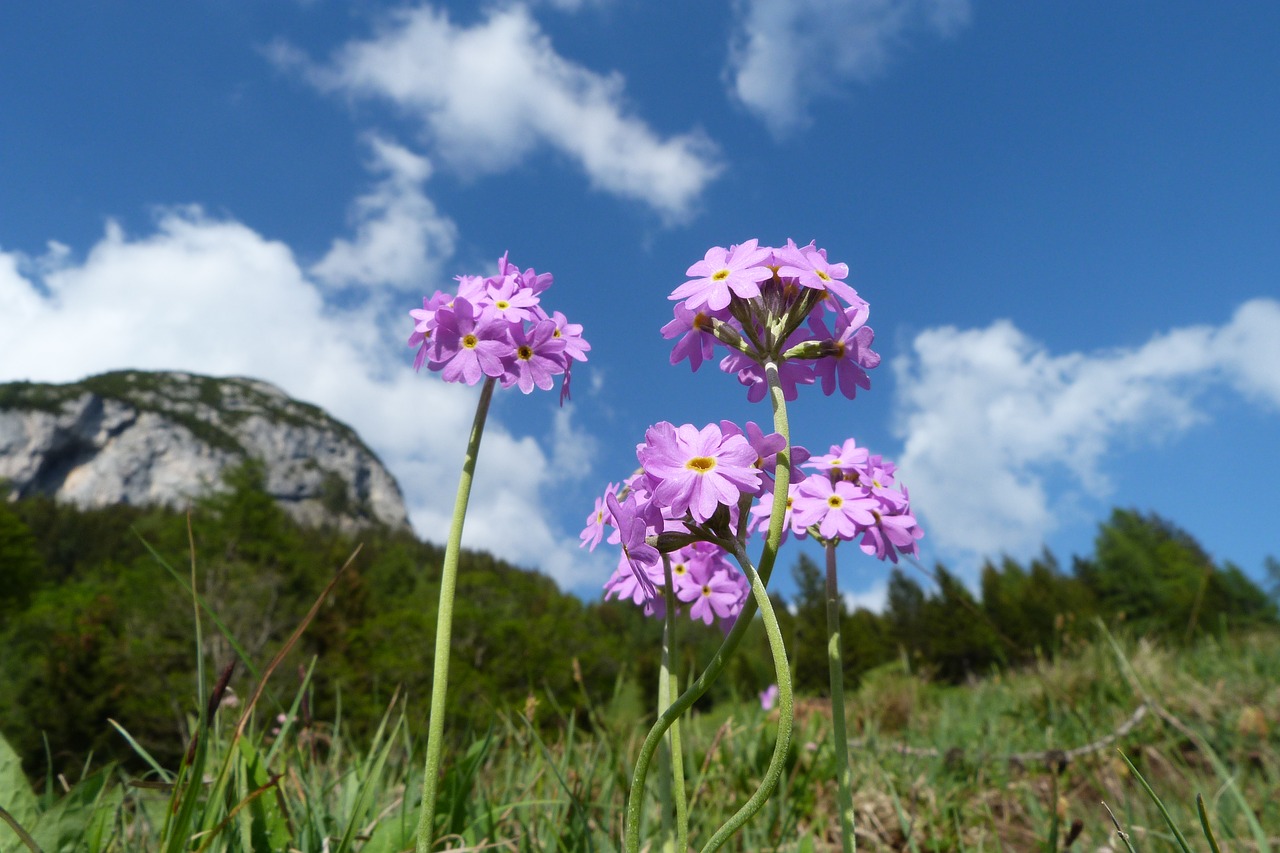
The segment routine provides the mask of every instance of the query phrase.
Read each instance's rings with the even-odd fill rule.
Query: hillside
[[[194,500],[222,489],[227,471],[251,459],[263,464],[266,491],[293,519],[310,526],[329,524],[351,531],[374,523],[404,529],[409,528],[403,498],[394,478],[354,432],[317,407],[295,400],[265,381],[242,378],[215,378],[179,372],[117,371],[62,385],[21,382],[0,385],[0,482],[9,501],[42,494],[84,508],[125,505],[185,508]]]

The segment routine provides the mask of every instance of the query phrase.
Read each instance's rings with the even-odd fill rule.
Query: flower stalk
[[[429,853],[434,843],[434,822],[443,748],[443,734],[448,685],[452,619],[462,532],[482,436],[496,381],[494,377],[488,377],[483,383],[463,463],[442,570],[434,652],[434,661],[426,759],[422,798],[415,845],[416,853]]]
[[[679,723],[677,719],[668,732],[663,753],[663,771],[660,785],[663,825],[663,850],[684,853],[688,848],[688,825],[687,802]],[[665,711],[677,689],[678,682],[675,634],[676,601],[669,555],[663,554],[665,583],[664,590],[665,613],[660,678],[658,692],[658,713]]]
[[[837,778],[837,796],[843,853],[853,853],[856,846],[854,831],[854,813],[852,801],[852,775],[849,757],[843,678],[843,666],[841,628],[841,609],[836,570],[836,541],[825,542],[827,643],[833,726],[832,734]]]

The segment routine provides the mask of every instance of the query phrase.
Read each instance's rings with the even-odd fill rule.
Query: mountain
[[[109,372],[74,383],[60,385],[23,382],[0,384],[0,493],[10,501],[42,493],[86,508],[117,504],[186,506],[194,499],[221,489],[226,471],[253,459],[262,464],[268,492],[289,515],[306,525],[331,524],[350,531],[377,523],[408,530],[404,500],[396,481],[354,431],[315,406],[294,400],[270,383],[246,378],[215,378],[179,372],[127,371]]]

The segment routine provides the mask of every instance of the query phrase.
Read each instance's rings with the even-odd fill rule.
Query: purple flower
[[[723,570],[718,571],[703,579],[697,590],[697,596],[693,601],[690,610],[691,619],[699,619],[709,626],[716,618],[727,620],[735,617],[740,612],[743,600],[742,587],[735,579],[735,575]]]
[[[423,297],[423,309],[411,309],[409,314],[416,321],[414,329],[408,341],[409,346],[419,348],[415,356],[414,369],[419,370],[429,357],[430,351],[435,345],[433,335],[438,324],[437,317],[438,311],[449,303],[451,297],[442,291],[438,291],[430,297]]]
[[[426,364],[431,370],[440,371],[445,381],[475,384],[483,377],[501,378],[505,388],[517,383],[526,394],[534,388],[551,389],[553,376],[562,374],[561,403],[569,396],[568,360],[585,361],[590,345],[581,337],[582,326],[571,324],[558,311],[550,318],[539,304],[538,294],[551,284],[552,277],[530,269],[521,274],[505,255],[498,261],[499,275],[488,277],[459,275],[457,294],[438,292],[423,301],[423,308],[409,311],[415,325],[408,344],[418,348],[414,362],[415,370]]]
[[[779,433],[764,434],[762,429],[754,422],[747,422],[745,431],[729,420],[722,420],[720,424],[723,435],[743,435],[757,455],[754,466],[764,474],[757,495],[770,488],[777,461],[777,454],[786,447],[786,439]]]
[[[880,504],[867,491],[847,481],[841,480],[833,483],[829,478],[814,476],[803,481],[798,488],[793,503],[793,515],[795,524],[810,528],[817,526],[819,535],[828,540],[840,539],[851,540],[861,531],[875,523],[874,513]]]
[[[774,497],[770,490],[761,495],[759,501],[751,508],[748,526],[749,531],[753,533],[758,532],[766,536],[772,511]],[[783,531],[781,541],[785,541],[789,533],[793,533],[799,538],[805,538],[807,534],[807,527],[796,522],[794,515],[794,503],[798,485],[793,482],[789,487],[786,505],[784,510]]]
[[[621,600],[630,600],[634,604],[647,606],[662,599],[656,590],[662,579],[651,576],[650,566],[635,566],[623,552],[619,557],[618,566],[604,585],[605,599],[615,597]]]
[[[526,331],[520,323],[509,327],[509,333],[514,352],[509,360],[509,370],[503,377],[504,388],[516,383],[524,393],[529,394],[535,386],[548,391],[553,385],[553,376],[565,372],[566,365],[564,359],[565,341],[555,337],[555,322],[547,318]]]
[[[432,359],[442,366],[442,378],[449,382],[463,382],[470,385],[476,384],[482,376],[499,377],[506,371],[502,360],[510,355],[512,346],[507,336],[505,325],[476,316],[470,302],[459,297],[453,301],[452,310],[443,310],[437,313],[437,351]]]
[[[574,360],[586,362],[586,354],[592,347],[582,336],[583,325],[569,323],[564,315],[558,311],[554,311],[551,316],[555,326],[555,337],[565,342],[565,354]]]
[[[711,332],[713,313],[702,311],[692,311],[683,304],[674,307],[675,318],[662,327],[661,332],[664,338],[668,339],[683,335],[672,350],[670,362],[673,366],[687,357],[690,362],[691,369],[696,372],[703,362],[712,357],[717,340]]]
[[[788,240],[788,246],[775,252],[779,264],[778,275],[784,278],[795,278],[802,286],[835,294],[852,306],[862,301],[854,289],[842,281],[848,274],[848,266],[842,263],[836,264],[828,263],[825,249],[818,249],[813,242],[804,247],[797,247],[793,241]]]
[[[821,379],[823,394],[832,395],[838,382],[841,392],[849,399],[855,399],[858,386],[869,391],[871,382],[865,370],[877,368],[881,360],[879,355],[870,349],[874,339],[874,331],[868,326],[855,324],[851,319],[852,309],[846,312],[835,312],[837,334],[832,335],[821,318],[815,314],[810,320],[810,326],[818,338],[826,340],[831,350],[830,354],[816,361],[814,365],[815,375]]]
[[[488,298],[484,313],[491,317],[499,317],[511,323],[516,323],[536,319],[534,310],[539,302],[537,295],[521,286],[520,279],[514,275],[509,275],[500,280],[490,279],[486,290]]]
[[[779,689],[777,684],[771,684],[769,687],[759,693],[759,697],[762,710],[766,712],[772,710],[779,696]]]
[[[619,543],[626,561],[630,565],[640,584],[645,587],[647,597],[652,598],[656,595],[656,588],[646,569],[658,563],[660,558],[657,550],[645,541],[649,531],[649,525],[642,513],[643,508],[639,505],[635,493],[629,494],[625,502],[620,503],[614,494],[608,493],[606,497],[606,504],[619,535]]]
[[[607,487],[604,495],[596,498],[594,510],[588,516],[586,520],[586,526],[580,535],[580,547],[588,547],[588,550],[594,551],[604,534],[604,530],[609,520],[607,516],[608,508],[605,495],[617,495],[617,484],[610,482]]]
[[[760,295],[759,283],[773,277],[773,270],[762,264],[770,258],[772,250],[768,248],[758,248],[758,239],[752,239],[726,250],[722,247],[714,247],[708,250],[703,260],[692,265],[687,271],[687,276],[700,276],[684,283],[673,291],[668,299],[683,300],[687,309],[696,310],[705,305],[715,312],[728,307],[732,293],[746,300]]]
[[[637,455],[653,487],[653,499],[669,509],[673,516],[680,517],[689,512],[699,523],[708,520],[720,505],[734,506],[743,493],[754,494],[759,487],[760,474],[754,467],[756,453],[742,435],[723,436],[719,427],[711,423],[700,431],[688,423],[678,428],[667,422],[661,422],[647,430],[646,443],[638,447]]]
[[[858,447],[854,438],[848,438],[840,445],[832,445],[828,454],[810,459],[804,466],[817,470],[837,473],[846,479],[857,479],[868,470],[869,452],[866,448]]]
[[[873,523],[865,528],[861,539],[860,546],[864,553],[897,563],[899,553],[916,555],[918,551],[917,540],[922,539],[924,534],[913,515],[909,511],[893,514],[873,509]]]

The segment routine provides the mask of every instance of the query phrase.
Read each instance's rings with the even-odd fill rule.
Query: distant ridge
[[[350,531],[374,524],[409,529],[403,496],[393,477],[353,430],[315,406],[297,401],[267,382],[245,378],[216,378],[181,372],[125,371],[108,372],[72,384],[0,383],[0,494],[10,501],[42,494],[86,508],[117,504],[186,506],[194,499],[222,489],[226,470],[252,459],[263,464],[267,491],[290,516],[307,525],[334,525]]]

